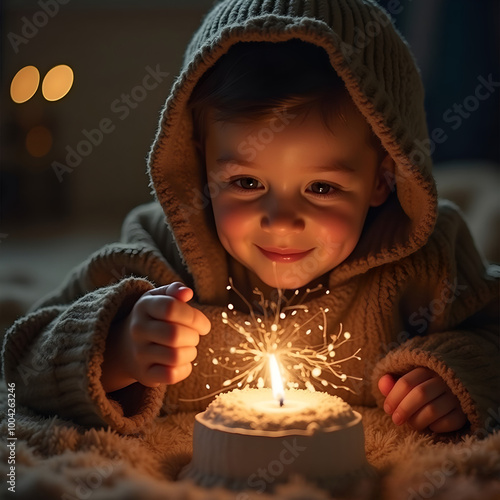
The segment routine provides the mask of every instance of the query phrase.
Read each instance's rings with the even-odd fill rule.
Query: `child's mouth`
[[[302,259],[308,255],[314,249],[304,250],[285,248],[281,249],[279,248],[269,247],[263,248],[257,245],[256,245],[263,255],[272,261],[276,262],[287,263],[292,263]]]

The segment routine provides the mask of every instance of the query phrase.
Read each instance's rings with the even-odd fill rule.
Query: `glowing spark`
[[[231,278],[228,289],[233,289],[248,307],[251,321],[238,322],[233,304],[227,305],[231,313],[222,312],[222,322],[229,325],[236,333],[236,345],[230,346],[216,356],[211,348],[209,354],[213,358],[211,363],[229,374],[223,384],[223,389],[207,396],[211,396],[229,388],[251,386],[264,387],[264,379],[268,380],[269,355],[275,356],[289,388],[306,388],[312,391],[329,387],[336,389],[340,388],[354,392],[349,386],[339,385],[339,381],[343,383],[349,378],[357,380],[362,379],[344,374],[341,364],[352,359],[361,359],[358,355],[361,349],[342,359],[336,358],[336,352],[340,346],[351,341],[351,334],[347,332],[342,333],[342,323],[337,334],[328,334],[326,314],[329,308],[321,308],[315,313],[310,313],[307,307],[302,303],[307,296],[322,289],[322,284],[314,289],[308,289],[299,302],[293,303],[300,293],[297,289],[289,300],[278,288],[278,298],[276,302],[265,299],[263,293],[256,288],[253,293],[259,297],[259,313],[255,310],[239,291],[235,289]],[[323,342],[317,345],[310,345],[314,328],[311,324],[317,317],[322,317],[322,322],[317,327]]]

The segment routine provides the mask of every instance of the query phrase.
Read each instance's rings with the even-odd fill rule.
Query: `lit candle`
[[[273,353],[269,357],[269,364],[271,375],[271,380],[273,395],[275,399],[279,401],[280,407],[284,406],[284,390],[281,375],[276,357]]]
[[[296,414],[308,409],[309,397],[310,392],[292,389],[285,391],[278,361],[275,354],[269,354],[269,367],[272,389],[259,389],[255,391],[247,391],[246,396],[248,399],[248,405],[254,410],[266,415],[276,414],[281,415]]]

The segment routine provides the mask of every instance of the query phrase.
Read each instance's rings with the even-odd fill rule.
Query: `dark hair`
[[[334,119],[339,118],[346,124],[348,111],[356,108],[350,97],[343,81],[334,70],[324,49],[318,46],[296,39],[283,42],[239,42],[232,46],[200,79],[192,93],[189,104],[192,113],[194,128],[194,139],[200,150],[204,151],[205,131],[208,120],[208,112],[214,111],[213,120],[218,121],[243,122],[253,121],[258,122],[274,117],[276,110],[285,109],[299,116],[306,116],[308,112],[314,109],[318,110],[326,125],[332,130]],[[368,143],[380,153],[383,149],[377,136],[370,130]]]

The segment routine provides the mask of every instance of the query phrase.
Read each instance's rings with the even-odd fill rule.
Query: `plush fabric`
[[[363,414],[367,459],[378,471],[373,479],[356,484],[342,494],[334,496],[299,477],[277,487],[273,493],[262,493],[250,490],[237,492],[219,488],[214,490],[201,488],[187,481],[176,480],[179,471],[189,462],[192,451],[192,433],[195,412],[173,412],[153,422],[136,435],[122,435],[108,429],[86,429],[56,417],[44,418],[18,406],[16,421],[16,484],[14,497],[26,500],[64,499],[69,500],[88,498],[99,500],[162,500],[167,498],[174,500],[268,500],[275,499],[292,500],[303,499],[314,500],[341,499],[364,500],[420,500],[430,498],[437,500],[498,500],[500,496],[500,433],[488,435],[485,429],[458,442],[439,441],[426,434],[417,433],[404,426],[397,429],[381,409],[356,407]],[[4,479],[8,469],[9,449],[3,445],[0,451],[0,470]],[[5,414],[6,389],[2,389],[0,410]],[[8,484],[4,483],[1,487],[6,491]],[[6,427],[5,421],[2,425],[2,434]]]
[[[480,486],[485,497],[498,491],[498,434],[486,437],[499,427],[500,387],[498,313],[498,267],[488,265],[479,254],[457,207],[446,201],[438,204],[430,157],[416,147],[427,139],[422,85],[410,51],[384,12],[371,0],[226,0],[216,4],[192,39],[179,76],[166,103],[149,159],[150,181],[157,201],[134,210],[124,223],[121,242],[104,247],[80,265],[54,293],[40,301],[29,314],[17,321],[6,334],[3,349],[3,370],[6,383],[16,385],[19,487],[29,494],[45,487],[47,499],[70,491],[79,480],[91,477],[98,464],[113,459],[112,471],[92,493],[107,498],[152,498],[156,495],[203,497],[212,495],[183,484],[169,484],[190,453],[191,412],[205,408],[213,391],[222,390],[227,373],[212,363],[213,354],[239,342],[238,334],[220,320],[229,300],[238,304],[233,317],[241,323],[250,319],[249,312],[226,287],[231,273],[243,279],[246,271],[229,258],[217,238],[204,183],[204,169],[193,145],[191,116],[186,105],[194,85],[205,71],[237,41],[284,41],[295,38],[324,47],[353,100],[396,163],[389,201],[370,211],[360,241],[351,255],[328,274],[329,293],[316,293],[304,300],[311,312],[327,308],[327,334],[337,333],[340,324],[353,336],[338,354],[349,356],[351,348],[362,347],[361,359],[345,362],[345,372],[361,379],[345,382],[354,392],[337,393],[364,412],[368,455],[384,480],[351,498],[406,498],[446,463],[445,486],[435,487],[439,495],[461,494]],[[179,280],[194,288],[193,305],[205,313],[212,323],[212,332],[200,340],[196,365],[191,376],[177,385],[152,389],[137,385],[106,395],[100,381],[106,335],[114,321],[122,319],[146,290]],[[377,388],[377,379],[386,372],[398,376],[423,365],[439,373],[459,400],[469,424],[451,436],[439,436],[396,428],[380,409],[383,399]],[[313,498],[322,496],[299,484],[277,495]],[[309,345],[322,344],[321,316],[310,323]],[[40,464],[39,457],[50,457]]]

